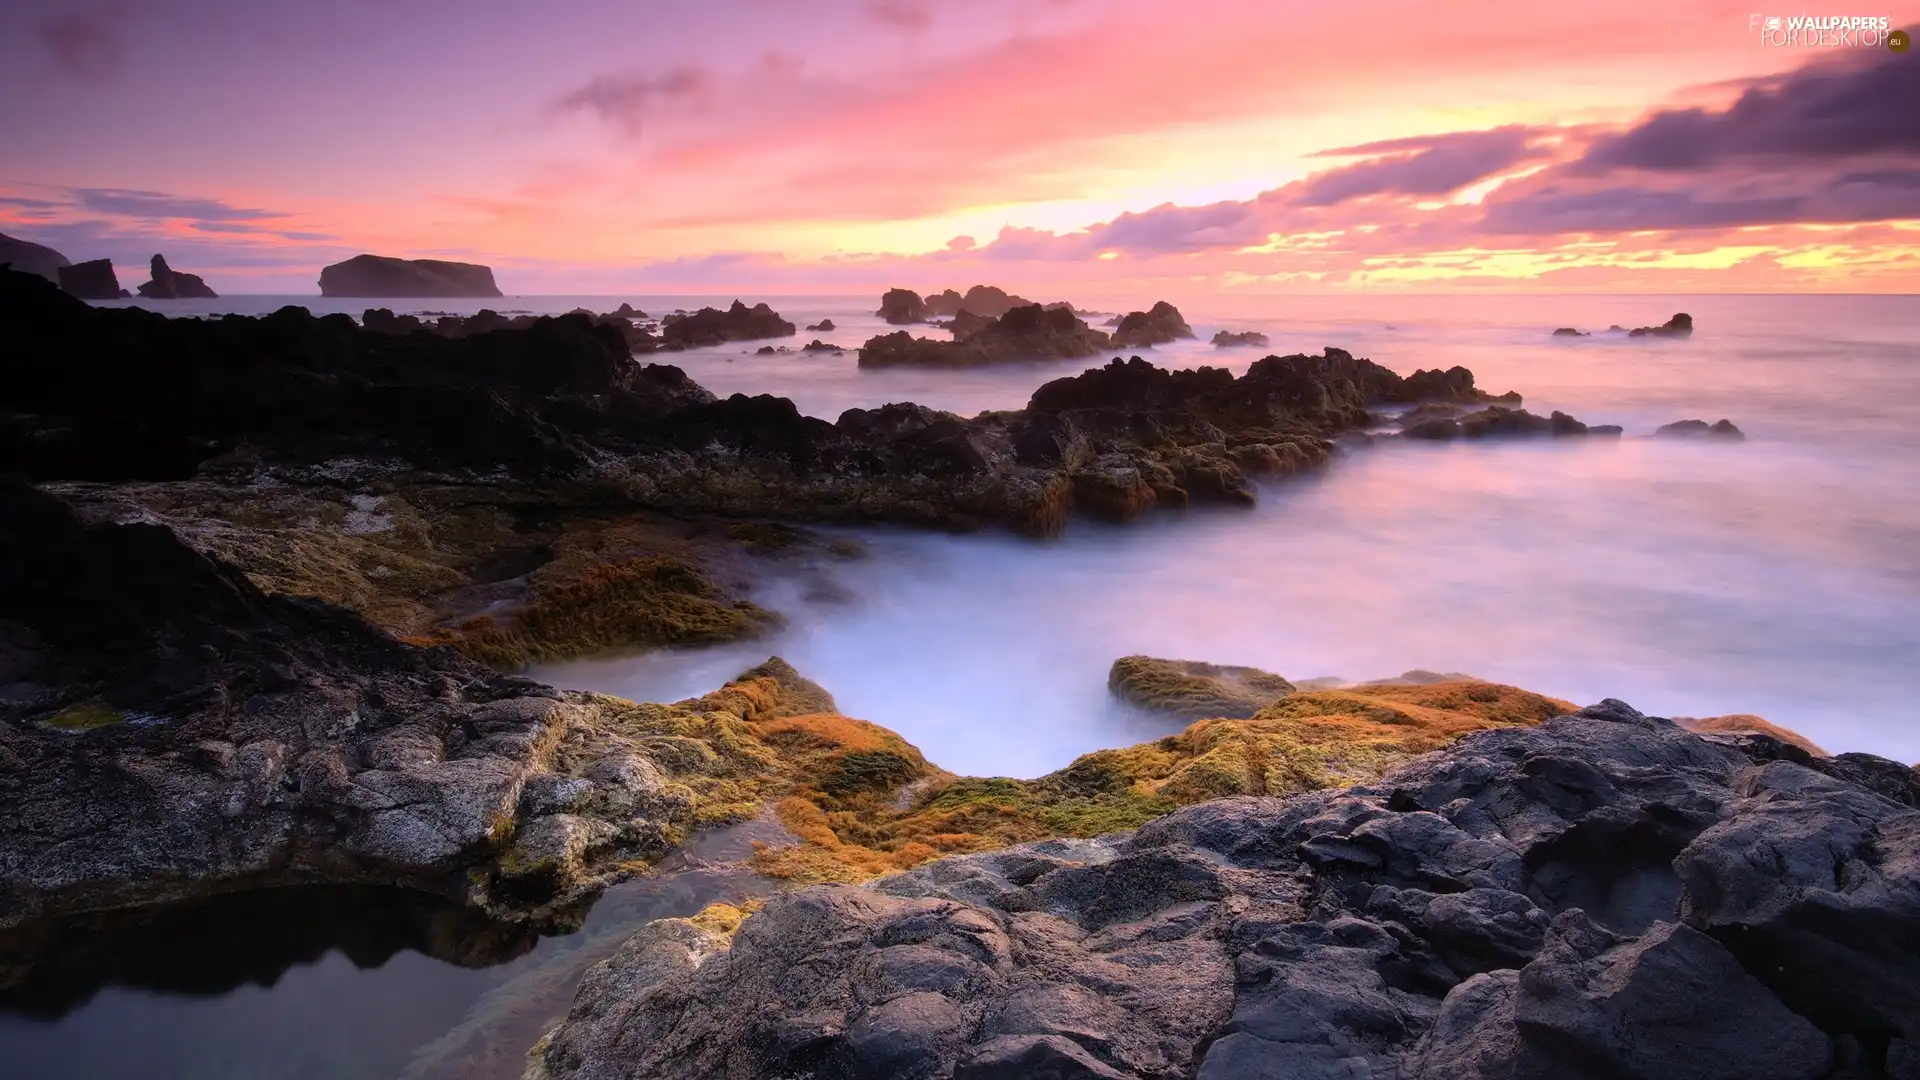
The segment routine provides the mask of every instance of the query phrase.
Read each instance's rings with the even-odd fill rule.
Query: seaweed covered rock
[[[198,276],[172,270],[161,254],[154,254],[150,264],[151,280],[138,287],[138,293],[142,298],[159,299],[174,299],[217,298],[217,294]]]
[[[491,268],[483,265],[443,260],[418,259],[412,260],[363,254],[322,268],[319,281],[322,296],[359,298],[498,297],[503,295],[495,283]]]
[[[921,297],[910,289],[894,288],[883,294],[880,307],[876,314],[890,324],[898,325],[925,322],[927,318],[927,309]]]
[[[1134,311],[1122,317],[1112,335],[1112,346],[1117,347],[1149,347],[1196,336],[1176,307],[1165,301],[1157,301],[1148,312]]]
[[[585,980],[568,1016],[536,1050],[537,1067],[555,1080],[625,1076],[740,1077],[1046,1076],[1172,1078],[1395,1076],[1418,1080],[1616,1077],[1803,1080],[1905,1069],[1920,1019],[1920,812],[1804,766],[1766,760],[1609,701],[1538,725],[1481,731],[1353,790],[1210,801],[1173,812],[1131,832],[946,859],[858,888],[830,884],[775,898],[728,939],[684,923],[659,925]]]
[[[1194,661],[1170,660],[1135,655],[1115,660],[1108,675],[1108,690],[1122,700],[1149,710],[1191,720],[1213,717],[1245,718],[1295,690],[1294,685],[1280,676],[1251,667],[1226,666]]]
[[[603,879],[607,862],[663,851],[694,811],[685,791],[668,783],[639,744],[591,725],[587,711],[530,680],[497,675],[449,651],[404,646],[351,613],[320,602],[265,594],[234,569],[188,548],[162,525],[84,523],[63,501],[15,481],[0,484],[0,627],[4,632],[7,693],[0,697],[0,810],[10,823],[0,839],[0,926],[59,912],[92,910],[276,884],[366,882],[409,885],[510,917],[550,917]]]
[[[664,342],[685,346],[713,345],[726,342],[791,336],[797,333],[796,325],[783,319],[763,302],[750,307],[736,299],[726,311],[708,307],[689,314],[671,314],[661,320],[660,332]]]

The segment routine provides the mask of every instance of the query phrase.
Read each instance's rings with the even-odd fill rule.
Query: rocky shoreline
[[[881,522],[1052,535],[1076,515],[1124,522],[1156,509],[1253,503],[1258,479],[1314,470],[1355,440],[1619,434],[1487,393],[1464,367],[1402,375],[1340,350],[1256,360],[1245,373],[1164,370],[1135,356],[1044,383],[1021,409],[966,418],[907,403],[809,418],[783,397],[714,397],[676,368],[635,360],[638,312],[427,326],[391,316],[184,320],[86,306],[37,276],[0,271],[0,314],[18,359],[0,394],[0,475],[0,532],[0,883],[0,961],[41,928],[172,901],[314,884],[402,890],[517,929],[504,948],[577,925],[598,891],[667,860],[706,830],[756,820],[779,837],[745,860],[758,878],[815,887],[775,897],[757,914],[655,922],[584,979],[570,1015],[538,1047],[531,1076],[1099,1077],[1903,1077],[1920,1075],[1920,778],[1903,764],[1818,748],[1753,716],[1660,721],[1611,701],[1589,708],[1454,674],[1348,684],[1182,660],[1120,657],[1108,680],[1116,697],[1168,721],[1164,739],[1094,752],[1036,779],[955,777],[892,731],[843,715],[828,693],[776,657],[699,699],[654,705],[555,689],[507,672],[534,660],[755,636],[779,618],[739,598],[761,573],[813,574],[860,551],[806,524]],[[795,331],[763,304],[663,319],[687,344]],[[1181,336],[1180,314],[1163,304],[1125,326],[1142,340]],[[989,318],[1079,327],[1073,311],[1035,306]],[[1684,421],[1659,434],[1738,441],[1733,424]]]

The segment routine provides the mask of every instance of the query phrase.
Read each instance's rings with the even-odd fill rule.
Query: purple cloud
[[[598,76],[555,100],[551,108],[563,112],[587,111],[635,136],[639,134],[643,119],[664,103],[697,101],[713,90],[714,76],[704,68],[683,66],[658,75],[634,72]]]
[[[926,0],[872,0],[866,6],[866,12],[875,22],[908,32],[915,33],[925,30],[932,23],[932,13]]]
[[[217,199],[182,198],[159,192],[126,189],[78,188],[71,191],[76,204],[91,212],[149,219],[187,219],[203,222],[239,222],[278,218],[286,215],[271,211],[231,206]]]
[[[1542,157],[1547,152],[1532,145],[1537,129],[1512,126],[1483,131],[1387,141],[1316,156],[1340,156],[1388,152],[1394,155],[1320,173],[1306,180],[1294,201],[1302,206],[1330,206],[1355,198],[1380,194],[1442,196],[1507,170],[1523,161]]]
[[[1810,160],[1882,155],[1920,157],[1920,64],[1911,57],[1876,48],[1864,62],[1814,64],[1752,86],[1724,113],[1697,109],[1663,111],[1623,133],[1597,139],[1570,171],[1587,176],[1622,168],[1677,171],[1710,169],[1736,161],[1765,158]]]

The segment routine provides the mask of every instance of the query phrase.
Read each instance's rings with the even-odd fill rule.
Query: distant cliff
[[[383,298],[441,297],[499,297],[503,295],[495,284],[491,268],[483,265],[437,260],[408,260],[364,254],[323,268],[319,279],[322,295],[328,297]]]
[[[57,280],[61,288],[75,296],[86,300],[127,299],[131,294],[120,287],[110,259],[99,259],[72,265],[62,266],[57,269]]]
[[[42,245],[0,234],[0,264],[11,264],[13,269],[37,275],[57,283],[59,268],[71,265],[70,260],[59,252]]]

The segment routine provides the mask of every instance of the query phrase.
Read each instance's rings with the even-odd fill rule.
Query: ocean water
[[[760,601],[789,615],[788,629],[758,642],[549,666],[534,673],[556,684],[664,701],[701,693],[776,652],[833,691],[844,711],[895,728],[947,768],[970,774],[1040,775],[1089,750],[1157,737],[1177,727],[1113,705],[1103,686],[1112,659],[1133,652],[1256,665],[1294,677],[1374,678],[1413,668],[1468,672],[1586,703],[1609,695],[1662,715],[1762,714],[1827,746],[1920,761],[1920,297],[1559,297],[1222,298],[1181,304],[1201,339],[1141,353],[1165,365],[1243,367],[1258,356],[1337,345],[1401,371],[1464,363],[1489,390],[1520,390],[1530,408],[1626,426],[1623,440],[1437,445],[1382,444],[1344,456],[1319,476],[1268,485],[1255,509],[1160,513],[1123,527],[1078,522],[1056,540],[850,529],[870,555],[832,568],[838,588],[772,573]],[[525,1045],[563,1009],[580,970],[646,917],[687,913],[741,885],[693,874],[644,883],[602,900],[582,934],[537,942],[489,942],[453,963],[428,957],[426,935],[397,932],[370,947],[360,925],[420,916],[324,920],[300,949],[276,948],[257,934],[278,910],[187,912],[138,924],[108,950],[79,948],[24,971],[1,937],[0,1075],[38,1078],[518,1077]],[[859,371],[853,354],[755,354],[758,342],[663,355],[716,393],[781,393],[816,415],[904,400],[962,412],[1021,406],[1039,383],[1086,367],[1075,361],[964,372]],[[619,296],[382,303],[397,310],[610,310],[625,300],[653,313],[731,298]],[[773,306],[802,326],[830,316],[841,329],[818,337],[852,347],[886,328],[870,313],[875,298],[785,297]],[[1653,325],[1678,310],[1696,317],[1691,340],[1550,339],[1553,326]],[[288,303],[356,313],[368,304],[303,297],[238,297],[151,305],[174,314],[261,313]],[[1641,438],[1663,422],[1727,417],[1750,436],[1734,445]],[[1267,332],[1270,349],[1215,351],[1204,341],[1218,328]]]

